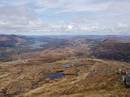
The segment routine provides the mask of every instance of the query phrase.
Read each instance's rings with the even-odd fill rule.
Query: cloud
[[[130,34],[130,30],[129,25],[130,27],[130,20],[129,22],[130,16],[130,11],[129,13],[130,7],[130,1],[128,0],[107,0],[109,1],[103,0],[10,0],[0,0],[0,33],[8,33],[12,34],[14,33],[23,34],[21,33],[28,34],[55,34],[59,33],[61,34],[65,33],[67,34],[68,32],[73,34],[77,33],[82,34],[80,33],[88,34],[92,33],[101,34],[121,34],[125,33]]]
[[[72,12],[70,13],[79,12],[95,12],[102,11],[106,10],[109,6],[109,3],[93,4],[89,3],[91,4],[87,3],[89,4],[81,3],[71,3],[73,4],[68,4],[68,5],[63,7],[62,10],[61,10],[57,13],[63,13]]]

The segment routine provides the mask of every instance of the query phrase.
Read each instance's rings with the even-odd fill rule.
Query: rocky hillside
[[[2,92],[3,88],[6,92],[6,96],[2,96],[5,95],[1,93],[2,97],[87,97],[85,96],[94,97],[129,97],[130,95],[129,94],[130,90],[125,88],[126,87],[122,84],[120,79],[121,77],[118,73],[118,69],[124,68],[129,70],[130,68],[129,64],[124,62],[110,61],[86,58],[76,59],[71,58],[73,59],[65,60],[59,60],[55,62],[48,63],[44,63],[40,61],[29,62],[25,63],[20,63],[15,62],[9,63],[1,63],[0,68],[0,75],[1,73],[0,80],[0,88]],[[62,78],[50,79],[49,76],[51,74],[59,73],[57,72],[61,72],[65,74]],[[64,64],[69,64],[72,66],[68,67],[65,67]]]

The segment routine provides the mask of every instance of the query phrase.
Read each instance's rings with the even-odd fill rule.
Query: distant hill
[[[75,51],[72,53],[76,53],[73,55],[76,55],[80,57],[87,56],[95,56],[96,58],[100,58],[111,59],[116,60],[129,61],[130,57],[130,50],[129,52],[130,46],[130,36],[95,36],[97,35],[79,36],[29,36],[11,35],[0,35],[0,60],[3,61],[16,60],[18,57],[19,56],[24,53],[25,55],[28,53],[35,55],[35,52],[40,52],[46,50],[58,49],[63,50],[69,49],[71,51]]]
[[[27,38],[23,36],[9,35],[0,35],[0,47],[17,47],[15,46],[21,45],[27,41],[26,39]]]
[[[104,41],[99,43],[92,49],[93,53],[93,56],[94,54],[97,58],[101,58],[110,59],[117,60],[126,61],[130,61],[130,43],[129,39],[117,38],[108,38],[110,39],[105,39]]]
[[[6,61],[13,60],[12,56],[13,57],[17,57],[16,56],[21,54],[24,53],[32,52],[46,49],[51,48],[57,48],[63,45],[65,41],[64,39],[57,39],[56,37],[40,36],[28,36],[12,35],[0,35],[0,60],[2,61]]]

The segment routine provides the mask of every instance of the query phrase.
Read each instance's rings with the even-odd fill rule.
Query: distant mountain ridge
[[[82,36],[60,36],[33,36],[7,35],[0,35],[0,60],[4,60],[11,59],[12,61],[12,56],[14,57],[18,56],[23,53],[27,53],[29,52],[33,54],[35,51],[39,51],[39,52],[44,50],[47,49],[51,50],[52,49],[58,49],[56,48],[63,50],[69,49],[70,50],[75,51],[76,54],[80,56],[94,56],[97,58],[101,58],[112,59],[116,60],[129,61],[130,59],[130,36],[98,36],[94,35]]]

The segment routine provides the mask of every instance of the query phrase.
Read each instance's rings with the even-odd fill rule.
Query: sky
[[[33,35],[65,35],[63,34],[72,35],[78,35],[76,34],[85,35],[130,35],[130,0],[0,0],[0,34],[12,34]]]

